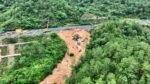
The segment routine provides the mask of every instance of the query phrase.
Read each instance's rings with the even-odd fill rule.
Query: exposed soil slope
[[[57,66],[53,71],[52,75],[50,75],[44,79],[41,83],[42,84],[64,84],[66,77],[67,79],[70,75],[71,76],[72,69],[72,65],[73,67],[80,59],[86,48],[86,46],[89,42],[90,36],[89,32],[88,32],[84,30],[78,29],[75,29],[71,30],[67,30],[59,32],[58,35],[66,42],[68,49],[68,51],[63,59]],[[78,34],[81,38],[77,41],[73,40],[73,36],[75,35]],[[69,53],[74,53],[74,56],[69,56]]]

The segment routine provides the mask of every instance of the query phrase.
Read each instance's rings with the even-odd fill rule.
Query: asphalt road
[[[49,28],[45,31],[50,32],[58,32],[63,30],[76,29],[74,28],[89,30],[96,28],[96,25],[85,25],[81,26],[75,26],[61,27],[53,28]],[[43,34],[44,33],[44,29],[34,29],[30,30],[23,30],[22,36],[23,35],[30,36]],[[13,37],[17,36],[17,33],[14,31],[10,31],[8,32],[0,33],[0,37]],[[150,25],[150,20],[137,20],[138,23],[142,25]]]
[[[57,32],[65,30],[75,29],[75,28],[89,30],[93,29],[97,26],[87,25],[83,25],[85,26],[75,26],[61,27],[54,28],[42,29],[35,29],[27,30],[23,30],[23,31],[21,35],[30,36],[43,34],[45,31],[46,29],[46,32]],[[0,37],[4,37],[2,38],[9,37],[13,37],[17,36],[17,33],[14,31],[8,31],[10,32],[5,32],[1,34],[0,33]]]

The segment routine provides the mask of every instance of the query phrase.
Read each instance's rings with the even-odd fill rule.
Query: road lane
[[[48,28],[47,32],[57,32],[65,30],[75,29],[79,29],[90,30],[95,28],[96,26],[97,25],[91,26],[93,25],[86,25],[82,26],[76,26],[62,27],[52,28]],[[39,35],[44,33],[44,29],[33,29],[29,30],[24,30],[22,34],[24,36],[28,36]],[[0,37],[6,38],[9,37],[16,37],[17,35],[18,34],[14,31],[8,31],[10,32],[6,32],[0,35]]]

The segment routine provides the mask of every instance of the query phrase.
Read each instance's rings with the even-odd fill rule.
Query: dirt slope
[[[59,63],[55,69],[53,71],[52,75],[50,75],[43,80],[40,84],[64,84],[65,79],[69,77],[70,76],[71,76],[72,69],[71,66],[76,65],[74,64],[78,63],[79,60],[81,56],[84,52],[87,44],[89,43],[90,35],[87,31],[79,29],[76,29],[72,30],[67,30],[59,32],[58,34],[66,43],[68,48],[68,52],[67,52],[61,63]],[[81,36],[81,39],[79,39],[78,43],[80,43],[80,45],[77,44],[77,41],[76,41],[72,39],[75,34],[79,34],[77,35]],[[74,56],[72,57],[68,55],[70,54],[66,54],[69,52],[70,53],[74,53]],[[81,52],[78,51],[82,50],[81,51]]]

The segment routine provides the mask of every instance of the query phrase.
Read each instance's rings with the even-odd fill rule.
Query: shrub
[[[28,44],[22,47],[20,51],[21,51],[21,56],[15,60],[15,63],[13,67],[9,70],[5,71],[0,80],[0,83],[5,84],[36,84],[43,80],[46,76],[52,73],[52,71],[57,64],[64,56],[66,51],[66,47],[64,41],[63,41],[55,34],[53,34],[49,36],[46,36],[52,39],[47,39],[43,36],[39,37],[35,37],[34,40],[34,41],[38,41],[30,44]],[[30,40],[27,41],[31,41],[31,38]],[[55,36],[56,38],[53,37]]]
[[[150,68],[149,70],[150,64],[150,59],[149,61],[150,53],[150,46],[147,37],[149,37],[150,30],[148,27],[142,26],[131,21],[126,20],[124,21],[114,21],[106,23],[100,26],[94,30],[92,32],[90,43],[87,48],[86,51],[86,55],[82,58],[81,63],[80,63],[75,67],[74,68],[73,75],[67,80],[67,84],[88,84],[86,83],[93,84],[149,84],[150,82]]]

